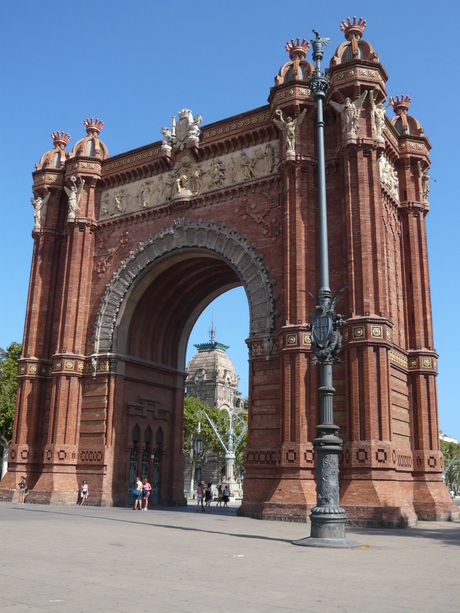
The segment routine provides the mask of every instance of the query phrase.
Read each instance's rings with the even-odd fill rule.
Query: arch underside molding
[[[138,277],[147,267],[164,257],[184,249],[192,249],[208,253],[224,260],[233,268],[240,279],[248,298],[250,314],[250,335],[269,337],[274,327],[274,317],[279,314],[275,309],[275,296],[272,289],[276,282],[269,278],[270,267],[263,266],[263,254],[256,253],[255,245],[250,245],[245,237],[238,234],[236,230],[230,230],[224,224],[218,225],[214,222],[206,223],[202,221],[176,220],[170,228],[164,229],[143,242],[124,260],[107,285],[107,289],[101,300],[101,305],[98,311],[95,325],[94,346],[95,354],[112,352],[114,332],[119,312],[125,298]]]

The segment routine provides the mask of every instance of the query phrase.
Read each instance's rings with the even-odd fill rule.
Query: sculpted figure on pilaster
[[[31,202],[34,208],[34,230],[39,230],[41,227],[43,222],[44,216],[46,210],[46,206],[50,196],[50,192],[48,191],[44,198],[38,196],[35,198],[31,198]]]
[[[341,115],[343,137],[345,141],[356,138],[358,127],[359,129],[359,121],[361,108],[368,92],[366,89],[354,102],[348,96],[343,104],[338,103],[331,100],[330,103],[333,108]]]
[[[387,107],[383,107],[383,102],[376,104],[376,95],[375,90],[372,90],[370,96],[371,111],[372,121],[373,130],[376,132],[377,138],[383,140],[383,131],[385,127],[385,111]]]
[[[431,177],[428,173],[428,169],[422,169],[421,161],[417,161],[417,166],[419,182],[420,196],[423,201],[424,202],[428,203],[428,197],[430,189],[429,180]]]
[[[284,119],[282,110],[278,109],[274,112],[279,118],[279,120],[275,118],[272,120],[283,133],[285,142],[286,155],[295,155],[295,148],[299,135],[299,129],[307,111],[304,109],[300,115],[294,120],[290,117]]]
[[[83,178],[78,188],[76,184],[76,177],[72,175],[70,178],[72,184],[71,185],[70,189],[65,186],[64,185],[64,189],[68,197],[68,202],[69,208],[68,212],[67,221],[73,221],[78,213],[79,203],[81,196],[82,191],[85,181]]]

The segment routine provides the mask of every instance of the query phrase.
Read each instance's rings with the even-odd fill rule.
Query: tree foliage
[[[17,389],[17,383],[18,361],[21,355],[22,349],[22,343],[12,342],[5,350],[0,347],[0,434],[4,441],[10,441],[12,434],[16,399]]]
[[[225,451],[215,431],[204,414],[207,414],[214,424],[216,429],[226,446],[228,446],[228,435],[230,424],[229,415],[226,410],[208,407],[198,399],[191,397],[186,397],[184,405],[183,451],[193,460],[194,441],[198,436],[203,442],[203,447],[199,457],[203,459],[208,451],[216,454],[218,462],[223,470],[225,462]],[[243,471],[243,455],[247,440],[247,432],[235,452],[235,476]],[[234,442],[236,441],[245,421],[247,421],[247,416],[244,411],[237,412],[239,419],[233,419],[233,426],[235,431]]]
[[[442,451],[444,458],[444,475],[446,483],[450,490],[458,491],[460,488],[460,444],[441,440],[440,442]]]

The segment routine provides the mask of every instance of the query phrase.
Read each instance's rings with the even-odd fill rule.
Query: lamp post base
[[[344,538],[323,538],[307,537],[299,540],[293,541],[292,540],[292,544],[305,547],[338,548],[345,548],[349,549],[361,547],[361,543],[350,539]]]
[[[337,548],[358,548],[362,546],[359,542],[346,538],[345,529],[346,518],[343,509],[337,506],[332,513],[322,513],[315,514],[313,509],[311,516],[311,536],[292,542],[293,544],[301,546],[310,547]]]

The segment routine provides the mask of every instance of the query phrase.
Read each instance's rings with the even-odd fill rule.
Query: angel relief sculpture
[[[79,187],[77,189],[76,182],[76,177],[72,175],[70,178],[72,184],[69,190],[65,185],[64,189],[68,197],[69,210],[68,211],[67,221],[71,221],[75,219],[77,213],[82,190],[86,180],[82,179]]]
[[[299,137],[299,128],[306,114],[306,109],[304,109],[300,115],[294,120],[290,117],[284,119],[282,110],[278,109],[274,112],[280,119],[273,118],[273,121],[278,128],[283,132],[285,143],[286,155],[295,155],[295,149],[297,141]]]
[[[359,126],[360,111],[368,92],[366,89],[354,102],[348,96],[343,104],[332,101],[330,101],[331,106],[341,115],[343,136],[345,140],[356,137],[357,130]]]

